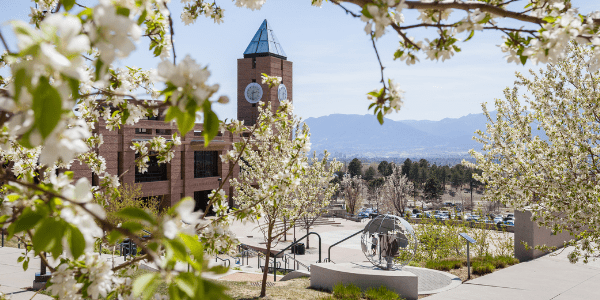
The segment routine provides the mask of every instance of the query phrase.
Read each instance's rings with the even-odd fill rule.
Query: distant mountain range
[[[474,132],[479,129],[485,131],[487,120],[483,114],[471,114],[458,118],[446,118],[439,121],[417,120],[394,121],[387,118],[382,126],[373,115],[354,115],[334,114],[327,116],[305,119],[306,124],[310,127],[312,148],[319,153],[326,149],[335,157],[339,159],[350,159],[354,157],[365,158],[388,158],[392,160],[402,158],[452,158],[461,159],[470,157],[467,152],[471,149],[481,150],[481,144],[473,140]],[[493,118],[496,112],[491,112]]]

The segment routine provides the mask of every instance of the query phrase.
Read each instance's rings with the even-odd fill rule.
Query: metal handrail
[[[361,230],[357,232],[335,243],[331,245],[328,249],[328,254],[327,261],[332,262],[331,259],[330,252],[331,248],[353,237],[363,232],[365,230]]]
[[[215,262],[217,262],[217,260],[220,260],[224,262],[227,262],[227,266],[225,266],[229,268],[231,265],[230,259],[223,259],[219,257],[216,254],[215,256]]]
[[[287,269],[287,265],[289,265],[288,259],[289,261],[290,259],[296,262],[304,267],[309,271],[310,271],[310,266],[307,266],[298,260],[293,257],[293,256],[289,254],[285,254],[284,257],[286,269]]]
[[[293,246],[296,245],[302,240],[312,234],[317,235],[317,236],[319,239],[319,259],[317,263],[319,263],[322,261],[321,256],[321,238],[319,234],[315,232],[309,232],[309,233],[303,236],[282,250],[273,256],[274,261],[276,261],[277,257]],[[276,273],[274,270],[274,281],[276,281]]]

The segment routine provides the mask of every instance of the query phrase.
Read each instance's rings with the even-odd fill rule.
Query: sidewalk
[[[21,256],[24,250],[22,249],[7,247],[0,247],[0,292],[7,294],[11,297],[12,300],[27,300],[32,299],[36,300],[53,299],[52,297],[40,294],[35,295],[36,291],[28,291],[27,288],[32,288],[35,273],[40,271],[40,261],[39,257],[32,257],[29,263],[29,267],[27,271],[23,271],[22,265],[17,262],[17,258]]]
[[[569,248],[555,256],[547,255],[531,261],[518,264],[466,282],[454,289],[436,294],[426,298],[428,300],[478,300],[482,299],[491,300],[523,299],[532,300],[555,300],[600,299],[600,290],[598,286],[600,279],[600,261],[596,261],[585,264],[581,263],[573,264],[569,263],[567,256]]]

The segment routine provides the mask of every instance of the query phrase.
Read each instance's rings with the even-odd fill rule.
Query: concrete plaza
[[[600,261],[594,261],[587,264],[580,263],[572,264],[567,260],[568,249],[555,255],[547,255],[531,261],[521,263],[463,283],[455,288],[426,297],[432,300],[442,299],[447,300],[477,300],[482,299],[491,300],[522,299],[533,300],[600,299],[600,290],[596,286],[600,280]],[[27,271],[23,271],[21,264],[16,260],[23,253],[23,249],[6,247],[0,249],[0,291],[11,296],[13,300],[30,299],[53,299],[29,290],[40,264],[39,258],[32,257]],[[318,226],[310,231],[318,231],[322,238],[322,259],[327,258],[327,249],[330,245],[363,228],[365,223],[336,219],[335,221],[342,224]],[[331,249],[332,261],[337,263],[350,262],[360,263],[367,261],[360,249],[359,235]],[[232,230],[237,233],[242,243],[260,246],[263,240],[262,234],[255,224],[234,224]],[[305,255],[295,257],[308,265],[316,263],[318,259],[318,238],[311,236],[310,247]],[[288,235],[288,241],[279,243],[273,248],[283,249],[293,241],[293,235]],[[256,268],[256,258],[250,258],[250,270]],[[306,232],[296,228],[296,237],[301,237]],[[233,268],[236,263],[231,259]],[[229,274],[237,272],[233,270]]]

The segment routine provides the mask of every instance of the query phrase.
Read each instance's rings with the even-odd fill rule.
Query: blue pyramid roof
[[[265,19],[254,36],[244,53],[244,58],[262,56],[273,56],[284,59],[287,59],[286,54],[274,33],[271,26],[268,24],[266,19]]]

